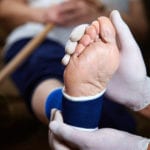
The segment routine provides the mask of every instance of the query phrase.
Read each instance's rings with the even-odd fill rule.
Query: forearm
[[[26,0],[2,0],[0,3],[0,11],[1,9],[0,17],[2,25],[4,25],[6,27],[11,28],[30,21],[40,21],[40,17],[36,17],[38,12],[37,8],[31,8],[28,4]]]
[[[45,113],[45,106],[47,99],[48,95],[55,89],[63,86],[61,82],[55,79],[50,79],[46,80],[40,83],[35,89],[33,93],[32,100],[31,104],[32,106],[33,111],[37,118],[42,122],[46,124],[48,123],[48,119]],[[51,111],[50,109],[49,111]]]

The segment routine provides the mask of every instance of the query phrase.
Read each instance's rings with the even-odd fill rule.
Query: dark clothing
[[[28,105],[29,107],[30,105],[31,97],[34,90],[37,85],[42,81],[49,78],[56,78],[61,81],[63,82],[63,77],[64,67],[61,63],[61,60],[64,55],[64,47],[58,43],[55,42],[47,39],[37,48],[36,49],[29,58],[27,58],[25,62],[12,74],[12,79],[19,90],[20,93],[23,97]],[[8,62],[28,43],[30,39],[31,38],[26,38],[28,39],[24,39],[20,40],[13,44],[7,52],[5,56],[5,61]]]

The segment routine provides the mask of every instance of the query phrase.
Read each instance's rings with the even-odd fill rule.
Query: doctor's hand
[[[106,94],[115,101],[120,103],[136,111],[140,110],[144,108],[150,104],[150,79],[146,74],[146,70],[143,58],[141,52],[141,51],[134,38],[129,28],[125,22],[122,19],[118,11],[113,11],[110,16],[110,18],[116,29],[117,34],[118,38],[118,42],[120,53],[120,64],[118,69],[109,83]]]
[[[101,129],[94,131],[90,132],[88,131],[84,131],[78,130],[78,129],[65,124],[61,121],[54,119],[50,124],[49,126],[53,136],[57,137],[59,140],[64,142],[71,150],[75,149],[76,150],[108,150],[112,149],[117,150],[132,150],[130,149],[137,150],[147,150],[150,140],[147,139],[139,136],[133,135],[129,133],[113,129],[107,128]],[[60,112],[58,111],[57,110],[57,115],[61,116]],[[54,150],[58,150],[57,148]],[[57,145],[57,143],[54,144]],[[52,141],[51,144],[53,143]]]
[[[49,129],[48,134],[49,142],[48,140],[50,148],[53,150],[71,150],[68,145],[64,143],[66,142],[64,142],[57,136],[52,133],[51,129]],[[51,111],[51,116],[49,125],[50,127],[51,122],[55,121],[62,122],[63,122],[63,119],[61,113],[60,114],[59,110],[53,109]]]

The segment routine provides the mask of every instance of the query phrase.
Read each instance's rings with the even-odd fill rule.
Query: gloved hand
[[[134,38],[131,32],[126,24],[122,19],[118,11],[113,11],[110,16],[110,18],[116,29],[116,30],[118,37],[118,41],[120,52],[121,57],[120,60],[120,65],[117,71],[110,82],[109,83],[108,88],[106,94],[112,98],[116,101],[129,107],[136,111],[145,108],[149,103],[150,105],[150,78],[148,78],[146,74],[146,70],[142,55],[139,47],[134,39]]]
[[[129,133],[113,129],[106,128],[104,129],[100,129],[93,132],[82,131],[68,125],[67,125],[60,121],[55,121],[57,120],[50,122],[50,129],[54,135],[55,136],[68,145],[70,145],[70,148],[73,150],[73,149],[88,150],[111,150],[109,149],[118,150],[147,150],[150,140],[142,137],[130,134]],[[54,143],[55,147],[57,144],[58,143]],[[57,112],[58,114],[61,115],[60,112]]]
[[[118,11],[113,11],[110,16],[110,18],[116,29],[116,30],[118,37],[118,43],[120,51],[120,63],[119,67],[117,71],[112,78],[108,85],[106,93],[111,99],[128,107],[136,111],[141,110],[150,104],[150,79],[146,74],[146,70],[144,62],[141,54],[140,49],[130,31],[128,27],[122,19]],[[78,42],[82,37],[84,35],[85,29],[88,25],[80,25],[75,28],[72,32],[70,36],[71,42],[65,47],[67,47],[66,51],[69,55],[67,56],[70,56],[70,52],[71,50],[71,54],[75,52],[76,48],[76,45],[72,46],[71,47],[72,43]],[[64,62],[67,64],[69,60],[69,58],[68,57],[68,60]],[[63,60],[66,60],[65,56]],[[78,37],[78,33],[80,33],[79,35]]]
[[[49,128],[48,136],[49,140],[49,145],[51,149],[56,150],[72,150],[60,140],[59,141],[58,137],[53,134]],[[62,116],[58,110],[54,109],[52,109],[51,112],[51,117],[50,122],[56,120],[54,121],[63,122],[63,120]]]

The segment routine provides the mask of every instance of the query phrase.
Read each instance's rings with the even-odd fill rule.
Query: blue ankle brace
[[[49,121],[50,119],[51,113],[51,109],[55,108],[61,110],[62,108],[62,95],[63,97],[62,92],[62,88],[58,88],[60,89],[57,89],[51,92],[47,98],[45,105],[45,113],[48,119]]]
[[[85,96],[84,99],[83,101],[81,96],[81,100],[75,101],[76,100],[67,99],[67,98],[63,93],[62,110],[62,111],[64,122],[68,124],[76,127],[90,129],[94,129],[98,128],[99,123],[100,123],[101,112],[102,110],[103,96],[104,92],[101,96],[94,98],[93,97],[90,101],[87,96],[87,100]]]
[[[47,98],[45,106],[45,112],[48,119],[50,120],[51,110],[51,109],[55,108],[61,110],[62,110],[62,114],[63,116],[64,122],[70,125],[77,127],[89,129],[93,129],[98,127],[100,120],[102,107],[103,99],[103,95],[99,96],[100,97],[93,98],[89,100],[88,97],[87,97],[86,101],[84,96],[83,100],[84,99],[83,101],[81,96],[80,100],[76,101],[66,97],[64,93],[62,93],[62,89],[60,88],[61,89],[57,89],[51,92]]]

